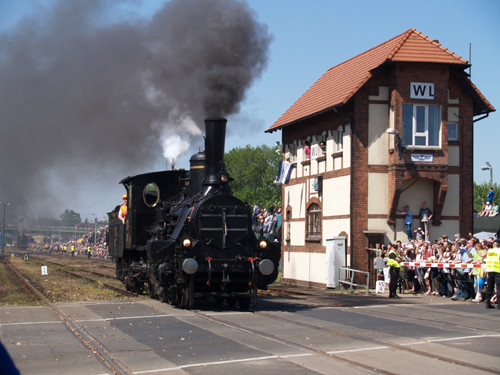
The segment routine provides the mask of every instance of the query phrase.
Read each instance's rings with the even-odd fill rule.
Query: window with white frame
[[[336,146],[337,150],[335,151],[342,151],[343,149],[343,139],[344,133],[343,126],[340,126],[337,130]]]
[[[448,140],[451,141],[458,141],[458,124],[456,123],[448,123]]]
[[[440,146],[441,122],[440,105],[438,105],[403,104],[403,143],[407,146],[420,146],[424,147],[431,146]]]

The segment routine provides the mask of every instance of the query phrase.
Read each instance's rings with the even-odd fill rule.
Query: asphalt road
[[[208,302],[201,302],[194,311],[180,310],[154,300],[75,303],[57,305],[103,347],[106,352],[130,374],[286,374],[365,374],[369,373],[420,374],[432,373],[477,374],[500,373],[500,310],[485,310],[483,303],[456,302],[440,297],[404,295],[400,300],[390,300],[379,295],[358,295],[350,296],[320,291],[314,295],[279,297],[266,296],[259,299],[259,308],[252,312],[223,308]],[[112,374],[110,370],[70,331],[48,307],[0,307],[0,338],[23,374]]]

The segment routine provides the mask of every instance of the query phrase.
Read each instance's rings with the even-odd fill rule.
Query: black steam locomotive
[[[259,289],[264,289],[276,279],[281,252],[279,244],[256,238],[251,227],[251,211],[245,204],[231,194],[229,184],[230,178],[225,170],[223,161],[226,120],[206,120],[205,151],[193,155],[190,160],[190,170],[176,170],[148,173],[126,178],[121,181],[128,193],[127,213],[124,225],[118,217],[119,206],[109,213],[110,227],[109,250],[116,263],[116,277],[125,284],[127,289],[139,293],[147,292],[154,298],[182,308],[192,308],[196,297],[214,297],[216,301],[233,304],[237,301],[242,309],[247,309]]]

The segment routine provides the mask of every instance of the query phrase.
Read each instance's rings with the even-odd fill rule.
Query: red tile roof
[[[465,68],[469,62],[442,46],[436,41],[431,39],[412,28],[405,32],[330,69],[324,74],[265,132],[272,132],[297,121],[343,104],[347,103],[353,96],[372,76],[372,70],[389,61],[400,62],[428,62],[461,65]],[[478,96],[491,111],[495,110],[473,84],[472,86]]]

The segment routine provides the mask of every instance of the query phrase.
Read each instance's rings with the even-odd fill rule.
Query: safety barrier
[[[350,281],[344,280],[339,280],[339,290],[340,288],[340,283],[350,285],[349,293],[351,294],[352,292],[352,287],[355,286],[359,287],[366,288],[366,295],[370,294],[369,293],[369,288],[370,272],[363,271],[349,268],[350,267],[339,267],[339,275],[341,274],[341,270],[347,271],[346,272],[346,278],[349,279],[350,277]],[[367,276],[366,281],[366,285],[358,284],[354,283],[354,277],[356,273],[364,274]]]
[[[430,263],[426,262],[400,262],[401,267],[402,266],[420,267],[443,268],[486,268],[486,264],[481,264],[461,263],[442,263],[434,262]]]

